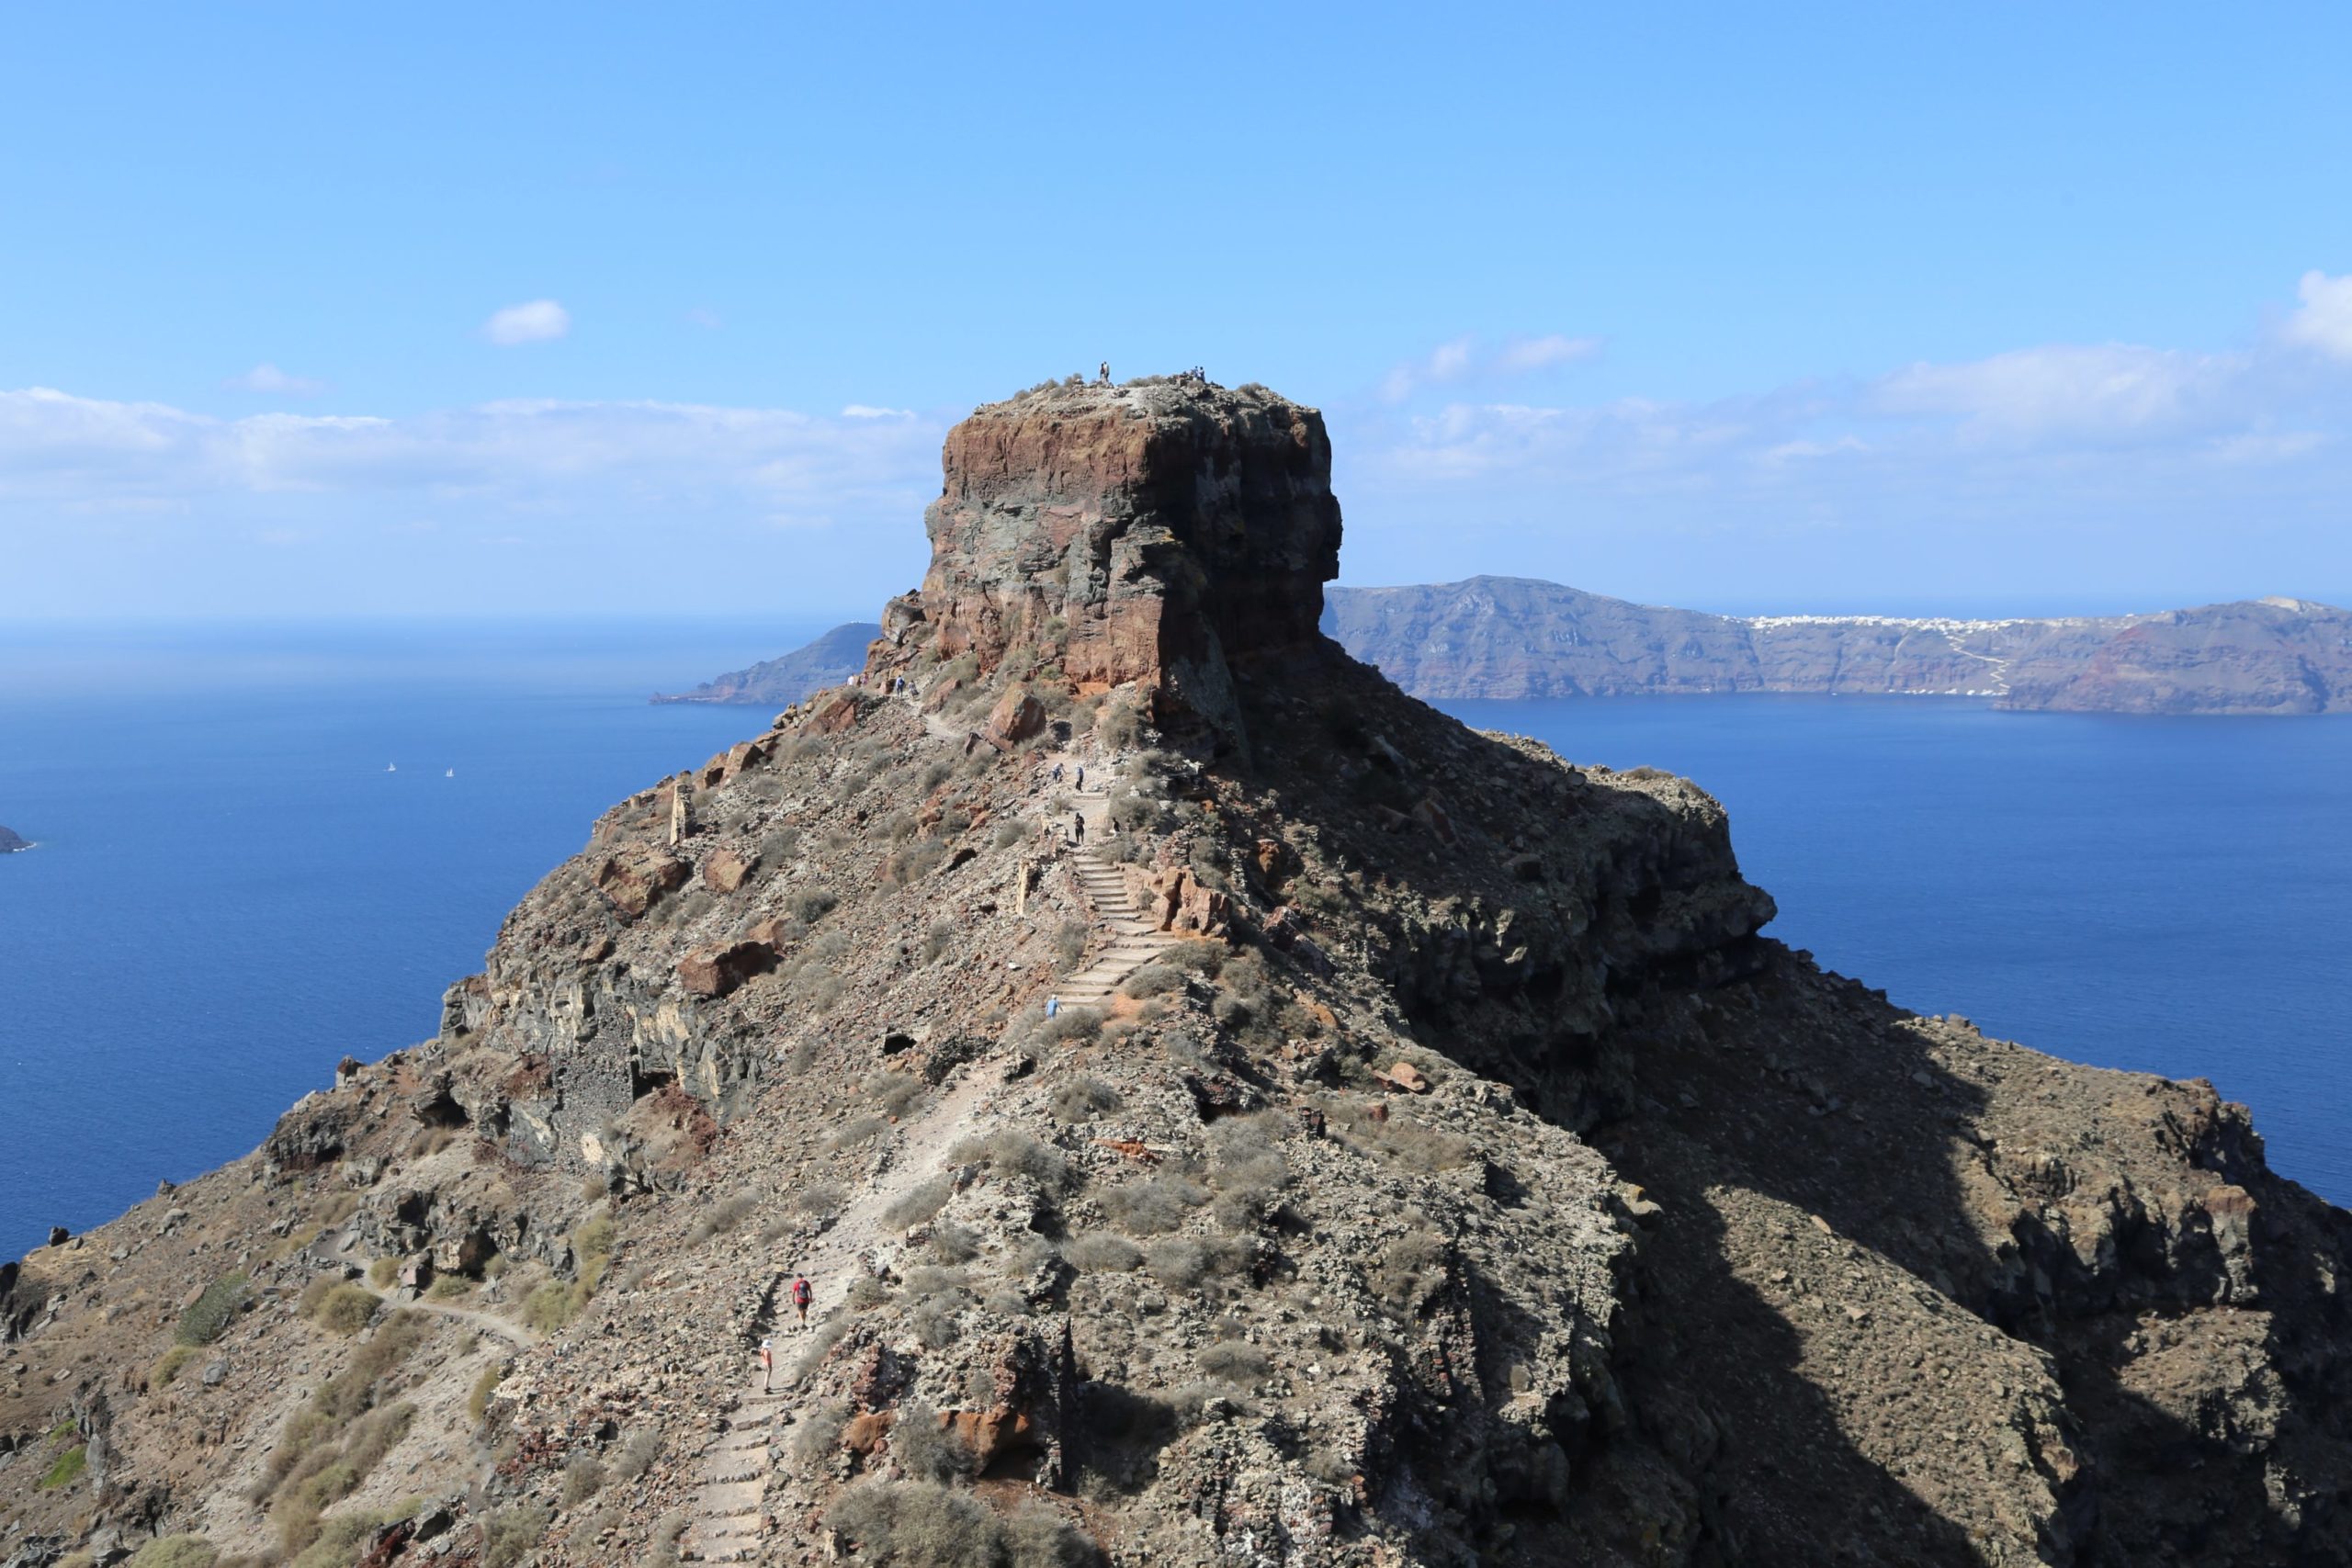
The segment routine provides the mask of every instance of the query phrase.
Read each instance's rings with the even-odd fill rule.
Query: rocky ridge
[[[340,1070],[251,1156],[0,1270],[0,1562],[31,1567],[183,1538],[247,1562],[1081,1563],[2345,1562],[2352,1533],[2345,1215],[2267,1171],[2245,1114],[2204,1086],[2083,1068],[1902,1009],[1763,936],[1771,901],[1740,876],[1722,808],[1686,780],[1575,766],[1527,739],[1473,732],[1411,700],[1315,633],[1340,540],[1320,416],[1263,389],[1180,379],[1043,388],[979,411],[950,438],[924,586],[888,605],[862,680],[789,706],[768,730],[616,807],[508,919],[481,974],[451,987],[435,1040]],[[786,1289],[797,1269],[816,1287],[804,1331]]]

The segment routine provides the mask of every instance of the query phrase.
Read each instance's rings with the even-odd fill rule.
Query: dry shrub
[[[1447,1278],[1447,1243],[1425,1217],[1416,1212],[1406,1216],[1412,1227],[1382,1248],[1367,1275],[1367,1283],[1377,1297],[1401,1311],[1417,1314]]]
[[[1154,962],[1138,968],[1120,985],[1120,991],[1127,997],[1139,999],[1183,990],[1187,983],[1183,971],[1166,964]]]
[[[829,1146],[835,1150],[846,1149],[877,1137],[888,1130],[888,1123],[878,1116],[865,1115],[854,1119],[836,1131],[829,1142]]]
[[[129,1560],[128,1568],[213,1568],[219,1559],[218,1551],[202,1536],[184,1534],[158,1538],[146,1543]]]
[[[1122,1272],[1135,1269],[1142,1261],[1142,1251],[1124,1237],[1106,1232],[1087,1232],[1073,1237],[1063,1250],[1063,1255],[1074,1267],[1086,1273]]]
[[[1066,1183],[1070,1171],[1066,1157],[1058,1151],[1011,1127],[1001,1127],[983,1135],[960,1141],[950,1152],[950,1160],[959,1165],[984,1164],[1001,1176],[1024,1176],[1049,1190]]]
[[[880,1217],[884,1225],[890,1229],[903,1231],[929,1220],[944,1207],[953,1194],[953,1184],[944,1177],[932,1179],[906,1191],[884,1208]]]
[[[839,1450],[849,1416],[845,1404],[831,1400],[801,1412],[798,1427],[792,1438],[792,1458],[804,1472],[817,1470],[827,1464]]]
[[[1208,1138],[1211,1164],[1208,1180],[1217,1193],[1216,1211],[1220,1223],[1232,1229],[1250,1228],[1270,1214],[1292,1178],[1287,1163],[1274,1145],[1285,1130],[1280,1117],[1269,1111],[1251,1116],[1222,1119],[1211,1128]]]
[[[863,1085],[863,1092],[876,1104],[885,1115],[903,1118],[923,1095],[924,1087],[920,1080],[908,1074],[882,1071],[870,1076]]]
[[[659,1454],[661,1448],[661,1433],[657,1427],[644,1427],[632,1431],[623,1443],[614,1461],[613,1473],[622,1481],[634,1481],[647,1472]]]
[[[1104,1016],[1098,1009],[1081,1006],[1062,1007],[1054,1017],[1041,1019],[1031,1032],[1032,1042],[1040,1044],[1066,1044],[1091,1040],[1101,1032]]]
[[[1247,1385],[1263,1379],[1271,1371],[1271,1361],[1261,1350],[1242,1341],[1229,1340],[1214,1343],[1202,1348],[1196,1358],[1196,1363],[1204,1376]]]
[[[580,1282],[549,1280],[537,1287],[524,1301],[521,1311],[522,1320],[529,1326],[542,1333],[552,1333],[569,1325],[587,1303],[590,1294]]]
[[[1053,1112],[1062,1121],[1074,1123],[1084,1122],[1098,1115],[1118,1109],[1122,1101],[1117,1090],[1105,1081],[1087,1074],[1077,1074],[1063,1081],[1057,1089],[1052,1100]]]
[[[926,1404],[910,1401],[900,1407],[891,1428],[891,1452],[902,1472],[910,1479],[938,1483],[970,1477],[977,1472],[977,1455],[958,1435],[943,1424],[937,1412]]]
[[[846,1192],[839,1185],[828,1182],[820,1182],[803,1190],[794,1199],[795,1205],[804,1213],[820,1218],[839,1213],[846,1203]]]
[[[301,1306],[305,1315],[326,1330],[349,1338],[367,1327],[374,1319],[382,1305],[379,1298],[363,1286],[349,1281],[316,1281],[302,1293]],[[311,1293],[322,1282],[328,1288]]]
[[[932,1257],[941,1263],[952,1265],[966,1262],[978,1256],[981,1248],[979,1237],[967,1228],[950,1222],[935,1225],[929,1239],[928,1248]]]
[[[505,1376],[507,1368],[503,1364],[493,1364],[485,1368],[478,1377],[469,1395],[467,1406],[470,1417],[478,1426],[486,1417],[490,1398]]]
[[[900,1568],[1084,1568],[1099,1560],[1094,1545],[1044,1505],[1029,1504],[1002,1520],[969,1494],[929,1480],[868,1481],[844,1490],[826,1511],[825,1523],[855,1544],[859,1560]]]
[[[1164,1287],[1173,1290],[1193,1289],[1214,1278],[1236,1273],[1248,1258],[1248,1248],[1229,1238],[1173,1236],[1154,1243],[1146,1252],[1146,1262],[1151,1273]]]
[[[149,1375],[149,1387],[158,1390],[168,1387],[189,1362],[198,1356],[198,1348],[176,1343],[152,1366]]]
[[[1135,1235],[1154,1235],[1174,1231],[1183,1224],[1186,1210],[1208,1201],[1209,1192],[1196,1184],[1171,1172],[1161,1172],[1112,1188],[1100,1198],[1106,1214],[1123,1230]]]
[[[1052,938],[1053,950],[1060,968],[1065,972],[1074,969],[1084,955],[1091,930],[1083,921],[1064,921],[1056,931]]]
[[[580,1453],[571,1459],[564,1467],[561,1507],[569,1510],[594,1496],[605,1484],[605,1468],[594,1456]]]
[[[532,1503],[503,1510],[492,1516],[483,1528],[482,1568],[511,1568],[541,1541],[553,1520],[552,1511],[543,1505]]]

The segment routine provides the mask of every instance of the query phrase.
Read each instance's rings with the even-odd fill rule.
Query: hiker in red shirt
[[[797,1312],[799,1325],[805,1329],[808,1312],[813,1294],[812,1287],[804,1276],[797,1274],[790,1287],[790,1297]]]

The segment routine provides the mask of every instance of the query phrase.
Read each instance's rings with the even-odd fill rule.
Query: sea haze
[[[2352,718],[2158,717],[1996,712],[1971,699],[1743,695],[1532,702],[1449,701],[1437,705],[1473,726],[1534,736],[1574,762],[1658,766],[1693,778],[1726,805],[1742,871],[1778,901],[1770,933],[1918,1012],[1964,1014],[1984,1032],[2080,1062],[2213,1081],[2225,1097],[2250,1103],[2275,1168],[2341,1205],[2352,1197]]]
[[[0,646],[0,820],[38,845],[0,863],[0,1257],[16,1257],[60,1224],[80,1231],[153,1192],[158,1178],[184,1179],[251,1150],[295,1098],[328,1083],[342,1055],[372,1059],[435,1034],[443,988],[479,968],[504,913],[546,871],[582,846],[594,816],[616,800],[767,726],[763,709],[650,705],[647,696],[804,639],[820,626],[756,625],[418,626],[109,634],[13,632]]]
[[[155,1188],[243,1154],[345,1054],[370,1059],[432,1035],[445,987],[478,968],[506,909],[584,838],[604,807],[766,726],[764,708],[649,705],[645,696],[751,663],[821,628],[764,624],[397,627],[90,637],[16,633],[0,645],[0,819],[40,845],[0,862],[0,1255],[111,1216]],[[1988,1031],[2083,1060],[2212,1079],[2255,1108],[2278,1168],[2339,1201],[2352,1200],[2352,1060],[2347,1060],[2344,972],[2352,945],[2352,720],[2176,720],[1995,714],[1967,701],[1747,697],[1442,705],[1472,724],[1538,735],[1575,761],[1663,766],[1694,776],[1729,806],[1743,866],[1781,901],[1774,933],[1923,1011],[1962,1011]]]

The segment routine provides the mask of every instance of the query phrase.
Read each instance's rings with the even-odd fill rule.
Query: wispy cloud
[[[495,345],[511,346],[557,340],[569,334],[572,318],[562,305],[552,299],[539,299],[503,308],[494,312],[483,324],[481,334]]]
[[[887,419],[910,419],[914,417],[912,411],[856,403],[850,403],[842,410],[842,417],[864,420]]]
[[[1470,334],[1444,343],[1419,358],[1396,367],[1382,378],[1381,397],[1392,403],[1402,402],[1425,389],[1474,381],[1502,381],[1589,359],[1600,353],[1599,338],[1548,334],[1514,337],[1490,346]]]
[[[2298,282],[2299,308],[2288,320],[2285,330],[2289,340],[2315,348],[2335,358],[2352,359],[2352,275],[2332,277],[2317,270],[2306,272]]]
[[[272,363],[264,362],[240,375],[227,378],[222,384],[225,388],[259,394],[301,398],[315,396],[328,390],[325,381],[287,373]]]

